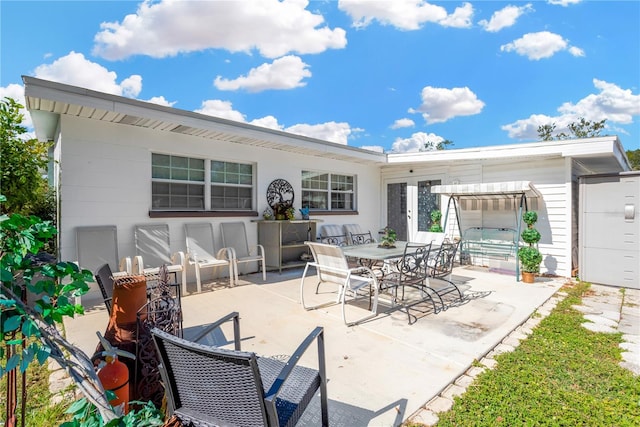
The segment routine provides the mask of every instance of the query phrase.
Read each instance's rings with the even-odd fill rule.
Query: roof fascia
[[[549,141],[472,148],[448,150],[442,150],[412,153],[388,154],[388,165],[422,162],[442,162],[487,159],[502,159],[527,156],[527,158],[534,157],[595,157],[599,156],[608,157],[625,153],[617,136],[600,137],[569,140]]]
[[[125,114],[147,119],[167,121],[181,125],[207,130],[220,131],[290,146],[296,149],[305,148],[339,156],[355,157],[374,163],[385,164],[387,160],[387,154],[304,136],[229,120],[185,110],[178,109],[83,88],[22,75],[25,89],[25,98],[31,97],[93,108],[106,111]],[[37,111],[34,106],[26,105],[27,109]]]

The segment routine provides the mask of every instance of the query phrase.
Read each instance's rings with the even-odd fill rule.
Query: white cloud
[[[391,152],[396,153],[418,152],[435,150],[435,146],[446,139],[433,133],[418,132],[413,134],[408,138],[405,139],[401,138],[397,138],[392,145]]]
[[[557,34],[546,31],[526,34],[519,39],[513,41],[500,47],[501,51],[509,52],[513,51],[532,60],[538,60],[550,57],[559,51],[568,50],[573,56],[584,56],[584,52],[579,48],[569,46],[569,42],[561,36]]]
[[[357,129],[352,130],[348,123],[343,122],[339,123],[333,121],[314,125],[304,124],[297,124],[287,128],[284,130],[287,132],[332,142],[347,145],[349,136],[351,135],[353,131],[360,131]]]
[[[356,28],[364,28],[376,20],[383,25],[390,25],[403,30],[416,30],[421,28],[423,24],[429,22],[451,27],[466,28],[470,27],[473,13],[473,6],[469,3],[464,3],[462,7],[457,7],[450,16],[444,7],[431,4],[423,0],[397,0],[385,2],[381,1],[359,0],[339,0],[338,8],[350,16],[353,22],[352,26]]]
[[[228,101],[216,100],[207,100],[202,102],[202,108],[195,110],[195,112],[212,116],[235,121],[242,122],[246,122],[244,115],[238,111],[232,108],[232,103]]]
[[[224,49],[233,52],[249,52],[256,48],[261,55],[270,58],[277,58],[292,52],[303,54],[319,53],[332,48],[340,49],[346,46],[346,32],[340,28],[331,29],[325,25],[323,16],[306,10],[308,0],[182,1],[167,0],[160,1],[145,0],[134,14],[127,15],[121,22],[106,22],[101,24],[101,30],[94,38],[94,54],[112,60],[123,59],[133,55],[146,55],[158,58],[211,48]]]
[[[454,12],[438,22],[441,25],[445,27],[462,28],[470,28],[472,25],[472,20],[474,12],[473,6],[469,3],[464,3],[462,7],[457,7]]]
[[[380,146],[362,146],[358,148],[360,148],[362,149],[380,153],[384,153],[384,147]]]
[[[559,5],[565,7],[569,6],[570,5],[579,3],[583,0],[548,0],[548,3],[554,5]]]
[[[207,100],[202,103],[202,108],[194,111],[196,112],[222,118],[272,129],[332,142],[347,145],[349,137],[363,130],[356,128],[352,130],[348,123],[344,123],[328,122],[314,125],[306,124],[298,124],[285,128],[278,121],[274,116],[267,116],[247,122],[244,114],[232,108],[232,102],[219,100]]]
[[[452,118],[459,116],[475,115],[481,112],[485,104],[467,87],[450,89],[427,86],[423,88],[421,95],[422,99],[422,105],[416,110],[408,110],[411,112],[417,112],[421,113],[425,121],[429,124],[444,122]]]
[[[164,96],[155,96],[157,97],[153,97],[146,101],[148,102],[160,105],[169,107],[173,107],[176,103],[176,101],[171,102],[165,99]]]
[[[305,86],[304,78],[311,77],[311,73],[308,69],[308,64],[304,63],[298,56],[289,55],[275,60],[270,64],[263,64],[256,68],[251,69],[247,76],[242,76],[232,80],[227,79],[217,76],[214,81],[214,86],[220,90],[233,90],[244,89],[250,92],[259,92],[271,89],[290,89]]]
[[[578,57],[584,57],[585,55],[585,53],[583,49],[574,46],[570,46],[568,50],[569,51],[571,55]]]
[[[411,127],[415,126],[415,122],[411,119],[407,118],[401,118],[403,119],[398,119],[392,124],[391,128],[394,129],[404,128]]]
[[[523,6],[519,6],[509,5],[498,11],[494,12],[490,20],[482,20],[478,22],[487,32],[497,32],[505,28],[513,26],[516,23],[517,19],[525,13],[534,10],[530,3]]]
[[[252,120],[250,123],[253,125],[260,126],[266,128],[277,130],[283,130],[283,126],[279,124],[277,119],[273,116],[269,115],[259,119]]]
[[[142,88],[142,77],[138,75],[132,75],[124,79],[121,83],[117,83],[117,74],[107,69],[101,65],[86,59],[83,54],[72,51],[67,55],[59,58],[50,64],[44,64],[37,67],[34,71],[35,77],[95,90],[121,96],[136,97],[140,92]]]
[[[555,132],[563,132],[568,133],[568,125],[582,117],[590,121],[599,121],[607,118],[607,127],[617,124],[631,124],[634,117],[640,115],[640,95],[634,94],[628,89],[623,89],[614,84],[593,78],[594,87],[600,91],[596,94],[590,94],[575,103],[567,102],[562,104],[558,109],[559,115],[553,117],[540,114],[535,114],[526,119],[522,119],[500,127],[508,133],[509,137],[520,139],[538,139],[537,128],[543,125],[550,125],[555,123],[556,127]]]
[[[24,86],[17,84],[10,84],[5,87],[0,87],[0,100],[4,100],[5,96],[11,98],[24,107],[25,107]],[[23,115],[23,120],[21,124],[27,128],[32,129],[33,125],[31,117],[29,113],[25,108],[21,108],[20,111]]]

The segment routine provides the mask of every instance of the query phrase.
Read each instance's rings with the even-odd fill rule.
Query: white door
[[[431,193],[431,186],[440,184],[440,180],[432,180],[412,177],[408,179],[390,180],[386,183],[387,193],[387,225],[396,231],[398,240],[426,242],[432,240],[424,234],[428,232],[431,226],[431,212],[436,209],[441,209],[439,195]]]

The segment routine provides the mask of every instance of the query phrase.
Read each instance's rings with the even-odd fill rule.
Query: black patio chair
[[[460,242],[443,242],[439,249],[432,258],[431,256],[428,263],[429,270],[428,279],[426,284],[438,297],[444,311],[448,308],[444,303],[443,296],[452,292],[457,292],[459,301],[463,301],[463,295],[458,286],[453,281],[451,276],[455,262],[456,254],[459,248]]]
[[[104,303],[107,309],[109,314],[111,314],[112,307],[113,285],[113,274],[111,269],[108,263],[104,263],[94,274],[94,276],[102,294]]]
[[[426,244],[422,243],[407,243],[402,257],[390,265],[390,271],[383,276],[380,283],[381,291],[385,291],[392,294],[394,298],[394,302],[402,305],[405,309],[409,318],[409,323],[412,324],[412,316],[409,309],[426,301],[430,301],[432,305],[434,314],[439,312],[435,301],[432,296],[428,284],[429,268],[428,264],[430,255],[431,243]],[[413,297],[409,300],[405,300],[405,294],[406,288],[411,288],[415,289],[419,292],[420,298]]]
[[[176,418],[185,425],[212,426],[224,425],[295,426],[318,389],[320,389],[321,401],[322,425],[328,426],[328,416],[323,328],[318,326],[310,333],[286,362],[268,357],[259,357],[254,353],[240,350],[239,313],[233,312],[208,327],[202,337],[225,322],[234,320],[234,350],[205,345],[179,338],[158,329],[151,330],[160,358],[160,371],[166,390],[168,416]],[[315,339],[318,342],[318,370],[296,365],[300,358]]]

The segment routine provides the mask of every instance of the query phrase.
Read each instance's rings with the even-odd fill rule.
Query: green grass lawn
[[[589,284],[581,283],[564,289],[569,294],[513,352],[502,354],[496,357],[497,367],[481,374],[462,396],[456,397],[454,406],[450,411],[438,414],[440,420],[437,427],[456,426],[613,426],[619,427],[640,425],[640,380],[629,371],[619,366],[621,334],[594,333],[581,326],[584,321],[583,314],[570,307],[581,303],[581,298],[589,289]]]
[[[49,391],[49,372],[47,368],[47,364],[41,366],[36,363],[31,365],[28,370],[26,378],[27,382],[27,392],[25,426],[51,427],[58,426],[65,421],[71,419],[70,415],[64,413],[66,409],[71,402],[66,402],[56,405],[50,405],[51,394]],[[0,385],[0,418],[4,420],[6,408],[6,379],[4,376]],[[20,406],[21,404],[19,400],[18,405],[18,412],[20,412]],[[18,394],[20,399],[21,392],[19,387]],[[21,377],[19,374],[18,380],[20,385]],[[18,415],[18,426],[20,421],[20,415]]]

